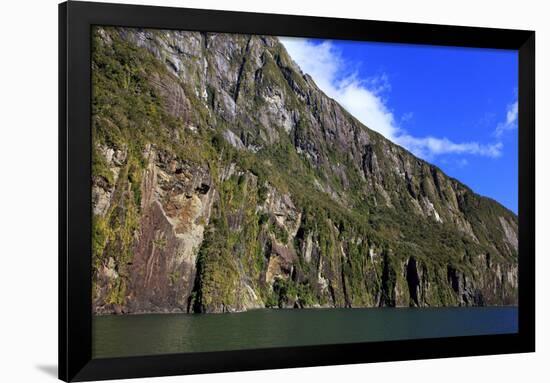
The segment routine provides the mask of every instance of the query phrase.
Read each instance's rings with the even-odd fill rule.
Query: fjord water
[[[517,332],[517,307],[453,308],[389,308],[280,310],[264,309],[238,313],[214,314],[154,314],[115,316],[96,316],[93,321],[93,354],[95,358],[190,352],[198,352],[294,346],[426,338],[511,333]]]

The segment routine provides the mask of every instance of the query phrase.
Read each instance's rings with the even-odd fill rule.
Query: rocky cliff
[[[114,28],[94,28],[92,69],[93,75],[93,311],[98,314],[154,312],[228,312],[259,308],[484,305],[517,304],[518,217],[493,200],[477,195],[466,186],[367,128],[321,91],[307,74],[302,73],[275,37]]]

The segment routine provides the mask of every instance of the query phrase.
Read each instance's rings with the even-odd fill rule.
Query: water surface
[[[517,333],[517,307],[485,307],[481,308],[372,308],[358,309],[254,310],[242,313],[214,314],[157,314],[93,317],[93,354],[95,358],[190,352],[199,352],[343,343],[475,335]]]

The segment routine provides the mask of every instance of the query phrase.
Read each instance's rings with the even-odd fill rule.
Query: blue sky
[[[517,214],[518,184],[517,89],[518,57],[516,51],[361,42],[291,38],[280,38],[288,52],[303,71],[311,75],[321,89],[341,104],[367,126],[426,160],[439,166],[444,172],[471,187],[475,192],[493,198]]]

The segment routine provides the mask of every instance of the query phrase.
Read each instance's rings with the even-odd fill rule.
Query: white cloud
[[[325,42],[315,45],[304,39],[298,38],[279,38],[292,58],[300,67],[304,72],[310,74],[315,80],[317,85],[332,98],[336,95],[336,89],[333,85],[336,74],[344,65],[339,55],[335,55],[332,46],[329,42]]]
[[[505,131],[512,130],[517,128],[518,110],[518,101],[516,101],[508,106],[506,116],[506,120],[498,124],[495,130],[494,135],[500,137]]]
[[[398,129],[393,115],[382,99],[380,93],[389,89],[389,84],[387,76],[383,75],[363,81],[357,78],[356,74],[348,70],[345,63],[338,52],[328,40],[319,44],[315,44],[305,39],[299,38],[279,38],[292,58],[304,72],[310,75],[321,90],[344,106],[347,110],[365,125],[391,139],[398,134]]]
[[[303,71],[311,76],[319,87],[330,97],[337,101],[366,126],[380,133],[394,142],[403,146],[418,156],[426,159],[443,154],[464,154],[484,156],[494,158],[499,157],[502,153],[502,143],[498,142],[493,144],[481,144],[477,142],[468,142],[456,143],[446,138],[426,137],[414,137],[400,127],[382,94],[390,89],[390,84],[385,74],[364,80],[358,78],[357,74],[349,69],[338,50],[328,41],[317,44],[302,38],[280,38],[281,41],[290,55]],[[517,117],[517,102],[514,116],[514,109],[509,109],[507,117],[507,124],[513,124]],[[402,123],[412,118],[412,113],[407,113],[401,119]]]
[[[396,137],[396,143],[405,147],[418,156],[424,158],[429,159],[435,156],[445,154],[465,154],[476,155],[494,158],[499,158],[502,154],[503,144],[499,142],[492,144],[481,144],[477,142],[473,142],[455,143],[446,138],[424,137],[420,138],[405,134]]]

